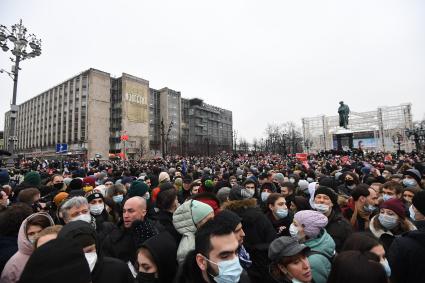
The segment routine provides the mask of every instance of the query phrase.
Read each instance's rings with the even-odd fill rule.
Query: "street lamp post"
[[[392,136],[393,142],[398,145],[398,149],[397,154],[399,155],[401,151],[401,144],[403,140],[403,136],[399,133],[396,133],[396,134]]]
[[[20,20],[19,24],[12,25],[10,29],[3,25],[0,25],[0,47],[5,52],[10,51],[16,58],[10,58],[14,64],[10,73],[7,72],[12,78],[14,82],[12,100],[10,112],[8,146],[8,151],[12,154],[8,162],[9,167],[13,164],[16,157],[15,150],[15,145],[17,138],[15,135],[15,124],[18,108],[16,104],[17,96],[17,92],[18,76],[20,68],[19,65],[21,61],[39,56],[41,53],[41,40],[36,38],[35,34],[27,34],[27,29],[22,24],[22,20]],[[8,43],[13,46],[9,49]],[[31,51],[26,49],[29,45]]]

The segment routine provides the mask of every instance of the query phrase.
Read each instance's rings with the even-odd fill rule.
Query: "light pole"
[[[5,52],[10,51],[16,58],[10,58],[14,64],[12,67],[11,73],[8,73],[12,78],[14,82],[13,89],[13,94],[10,112],[9,125],[8,150],[12,154],[8,162],[9,166],[13,164],[16,157],[15,152],[15,143],[18,139],[15,135],[15,122],[17,115],[18,108],[16,104],[17,93],[18,75],[20,69],[19,65],[21,61],[39,56],[41,53],[41,40],[36,38],[35,34],[27,34],[27,29],[22,24],[22,20],[20,20],[19,24],[12,25],[10,29],[3,25],[0,25],[0,47]],[[8,43],[13,47],[9,49]],[[31,50],[27,49],[28,45]]]

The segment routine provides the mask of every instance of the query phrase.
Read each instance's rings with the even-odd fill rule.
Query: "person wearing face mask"
[[[105,208],[104,198],[102,194],[98,192],[89,192],[86,196],[86,198],[89,203],[90,214],[95,221],[96,225],[95,226],[96,231],[98,235],[99,242],[102,243],[108,234],[113,231],[116,227],[113,223],[113,219],[111,215],[107,211]]]
[[[334,191],[330,188],[322,186],[318,186],[320,187],[315,191],[314,200],[314,209],[324,214],[328,219],[328,223],[325,228],[334,241],[336,246],[336,252],[339,252],[348,236],[352,233],[352,228],[350,224],[342,215],[339,208],[338,201],[338,197]]]
[[[61,205],[59,211],[59,216],[64,222],[66,224],[73,221],[81,220],[91,224],[95,229],[96,223],[95,219],[91,216],[90,212],[90,208],[86,198],[81,196],[76,196],[64,201]]]
[[[83,221],[74,221],[65,225],[58,234],[57,239],[60,239],[77,242],[84,253],[90,270],[92,283],[104,283],[108,282],[127,283],[133,283],[134,279],[127,265],[123,262],[115,258],[103,256],[102,251],[95,231],[91,225]]]
[[[40,213],[35,213],[27,217],[22,223],[19,230],[18,239],[18,250],[9,260],[6,264],[1,274],[0,282],[5,283],[11,283],[18,282],[20,278],[22,272],[27,262],[34,250],[34,243],[38,233],[47,227],[54,225],[54,221],[48,214],[43,212],[38,212]]]
[[[308,254],[308,260],[311,266],[314,282],[319,283],[326,283],[327,278],[331,268],[331,263],[332,259],[335,254],[335,243],[330,235],[326,232],[325,228],[328,222],[328,218],[318,211],[309,210],[306,210],[295,213],[294,219],[289,229],[291,236],[307,246],[312,250]]]
[[[260,207],[265,214],[268,211],[267,200],[271,193],[276,193],[276,188],[274,184],[272,183],[267,182],[260,186]]]
[[[339,194],[343,194],[349,196],[351,196],[351,194],[354,189],[359,183],[359,180],[358,175],[352,172],[346,172],[340,177],[344,182],[344,183],[337,187],[337,191]]]
[[[370,219],[376,211],[376,207],[378,202],[378,197],[375,191],[366,184],[359,184],[353,191],[346,207],[343,208],[343,213],[344,217],[348,220],[353,228],[353,231],[364,231],[368,229]]]
[[[159,234],[152,237],[144,242],[137,252],[138,272],[136,279],[138,283],[165,283],[172,282],[177,272],[177,262],[176,258],[177,250],[177,246],[172,236],[167,232],[162,232]]]
[[[421,173],[416,169],[409,169],[404,172],[404,178],[402,181],[403,186],[406,187],[413,187],[418,186],[418,187],[423,189],[421,181],[422,177]]]
[[[395,237],[400,235],[406,232],[416,230],[416,227],[407,219],[403,204],[401,200],[397,199],[391,199],[384,202],[380,205],[380,209],[379,214],[375,215],[370,221],[369,228],[372,233],[376,237],[382,242],[384,247],[387,252]]]
[[[311,269],[310,264],[307,258],[307,254],[310,248],[303,244],[299,244],[297,240],[291,237],[282,236],[274,240],[270,245],[268,253],[269,259],[271,260],[270,269],[271,274],[276,281],[274,282],[295,283],[310,283],[314,282]]]
[[[223,225],[213,219],[201,227],[196,235],[195,242],[195,249],[189,253],[182,267],[182,271],[178,277],[176,282],[181,283],[185,282],[188,283],[225,283],[229,282],[240,283],[250,282],[243,270],[242,266],[240,265],[238,255],[237,257],[238,242],[232,229],[227,225]]]
[[[402,195],[402,192],[403,188],[401,184],[395,181],[389,181],[385,183],[384,183],[382,191],[382,199],[383,201],[387,201],[391,199],[401,199]]]
[[[400,236],[395,238],[388,252],[388,260],[390,264],[392,274],[391,281],[395,283],[407,282],[412,283],[420,283],[425,282],[425,261],[422,259],[425,252],[425,191],[422,191],[414,195],[410,209],[410,215],[416,226],[417,230],[405,233]]]
[[[232,188],[229,195],[229,201],[222,204],[222,210],[230,210],[237,214],[242,220],[244,232],[245,232],[244,245],[252,260],[252,266],[247,271],[251,280],[255,282],[264,280],[264,274],[268,274],[267,266],[269,261],[267,255],[267,247],[276,237],[276,231],[267,217],[257,205],[257,199],[250,197],[240,188]]]
[[[283,195],[277,193],[273,193],[268,196],[267,202],[267,210],[266,214],[276,231],[277,236],[289,236],[289,227],[292,222],[293,218],[293,214],[289,210],[286,204],[286,201]]]

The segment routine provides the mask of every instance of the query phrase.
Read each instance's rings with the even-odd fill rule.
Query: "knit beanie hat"
[[[196,200],[193,200],[191,205],[192,217],[195,224],[197,224],[202,221],[205,217],[213,211],[212,207],[207,204],[204,203]]]
[[[395,213],[401,218],[404,219],[406,216],[404,206],[401,200],[399,199],[394,198],[384,202],[380,205],[380,208],[390,209],[391,210]]]
[[[86,196],[86,198],[89,203],[93,200],[95,199],[99,199],[99,198],[103,200],[104,198],[102,194],[98,192],[93,192],[93,191],[89,193]]]
[[[24,177],[24,183],[35,186],[37,187],[41,185],[41,178],[39,173],[35,171],[30,171],[32,172],[28,172]]]
[[[83,186],[83,182],[80,178],[76,178],[72,180],[69,185],[69,189],[70,191],[77,190],[81,190]]]
[[[55,204],[57,208],[63,200],[66,199],[69,195],[69,194],[65,192],[62,192],[58,193],[53,199],[53,201]]]
[[[129,198],[136,196],[138,196],[143,197],[146,193],[148,191],[148,187],[144,182],[138,181],[133,181],[130,186],[128,193]]]
[[[406,175],[410,176],[414,178],[419,185],[421,182],[421,174],[418,170],[414,169],[409,169],[403,174]]]
[[[170,181],[170,177],[168,173],[166,172],[162,172],[159,174],[158,181],[160,183],[167,181]]]
[[[0,184],[1,186],[9,183],[10,179],[10,177],[7,170],[1,169],[0,170]]]
[[[94,177],[88,176],[89,177],[85,177],[83,180],[84,187],[85,186],[90,186],[94,188],[95,186],[96,188],[95,179]]]
[[[314,238],[318,236],[322,228],[326,227],[326,226],[328,222],[328,218],[323,214],[317,211],[309,210],[298,211],[294,216],[294,219],[299,223],[297,224],[303,225],[305,235],[310,238]]]
[[[328,196],[332,202],[335,207],[337,205],[338,197],[336,193],[330,188],[323,186],[319,186],[319,188],[315,191],[314,196],[315,197],[319,194],[323,194]]]
[[[421,192],[416,193],[413,198],[412,203],[415,208],[422,214],[425,215],[425,191],[421,191]]]

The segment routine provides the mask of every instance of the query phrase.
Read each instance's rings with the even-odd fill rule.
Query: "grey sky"
[[[9,26],[22,19],[25,26],[43,40],[41,57],[22,62],[18,89],[18,104],[90,67],[106,71],[117,76],[124,72],[147,79],[153,88],[168,87],[182,92],[183,97],[200,97],[208,103],[232,110],[234,118],[234,127],[240,135],[251,141],[253,137],[262,135],[267,123],[293,121],[300,125],[302,117],[337,114],[338,101],[344,100],[354,112],[373,110],[378,106],[393,105],[408,102],[413,104],[414,119],[422,119],[425,111],[425,1],[420,0],[312,1],[184,1],[98,1],[76,0],[70,1],[0,0],[0,23]],[[4,123],[4,112],[8,110],[12,94],[12,81],[6,74],[0,74],[0,128]],[[9,54],[0,51],[0,68],[10,69]]]

